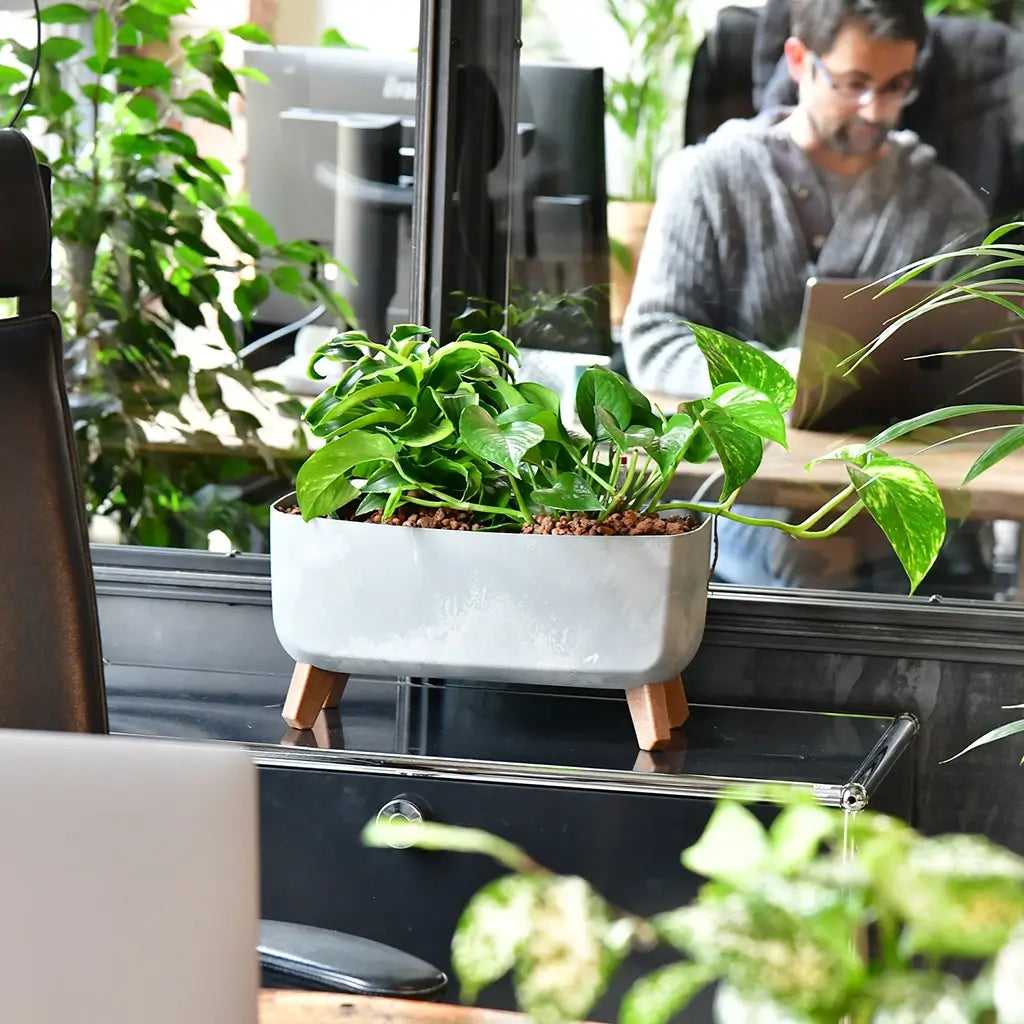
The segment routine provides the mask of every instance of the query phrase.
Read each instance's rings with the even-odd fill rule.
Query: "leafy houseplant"
[[[865,359],[905,323],[950,304],[978,298],[998,304],[1024,323],[1024,286],[1021,279],[1021,270],[1024,266],[1024,245],[1006,240],[1024,228],[1024,222],[1018,221],[998,226],[979,244],[919,261],[893,274],[885,290],[890,290],[950,260],[962,263],[963,268],[951,276],[926,299],[896,318],[862,354]],[[1024,445],[1024,427],[1018,423],[1010,423],[978,458],[965,479],[966,483]],[[980,746],[1024,732],[1024,718],[992,729],[971,743],[955,757]],[[1014,358],[1024,358],[1019,347],[1012,346],[1002,350]],[[1024,705],[1013,705],[1005,710],[1020,710]],[[1024,587],[1024,580],[1018,580],[1017,587]]]
[[[719,1024],[991,1024],[1016,1024],[1024,1018],[1024,859],[978,836],[958,835],[924,838],[899,821],[868,811],[852,817],[805,801],[789,802],[767,830],[741,802],[720,801],[699,841],[681,856],[684,866],[708,880],[692,904],[643,919],[612,906],[582,878],[554,876],[509,842],[476,830],[393,819],[370,822],[362,835],[369,846],[396,845],[487,854],[510,871],[478,891],[463,911],[452,942],[452,962],[466,1001],[473,1001],[482,989],[512,971],[518,1004],[537,1024],[556,1024],[585,1018],[631,950],[661,944],[678,953],[681,959],[636,981],[620,1005],[620,1024],[665,1024],[701,990],[718,982],[714,1008]],[[971,982],[949,969],[952,958],[972,964],[977,973]]]
[[[123,541],[155,544],[205,542],[205,531],[219,525],[239,547],[249,547],[251,530],[265,523],[265,509],[232,500],[241,480],[267,473],[290,478],[295,464],[284,464],[258,440],[259,417],[237,406],[225,392],[240,385],[263,406],[295,421],[298,457],[307,451],[299,425],[300,407],[269,382],[256,380],[237,358],[241,334],[272,285],[313,304],[321,303],[341,321],[349,311],[313,270],[334,262],[315,245],[279,239],[270,224],[231,191],[228,167],[202,153],[184,127],[189,118],[230,131],[234,125],[231,107],[241,92],[239,74],[226,66],[222,33],[174,39],[174,19],[193,8],[192,0],[102,0],[97,4],[58,3],[44,8],[40,17],[51,29],[41,48],[39,74],[24,111],[28,132],[53,172],[53,232],[56,245],[56,301],[67,341],[66,368],[80,446],[88,514],[114,518]],[[7,117],[21,97],[36,52],[9,39],[2,44],[14,61],[0,70],[0,110]],[[232,458],[200,453],[221,446],[180,412],[183,403],[226,419],[241,446]],[[176,347],[177,326],[207,331],[203,348],[214,356],[198,366]],[[160,449],[148,441],[159,414],[171,415],[178,442]],[[232,31],[245,40],[269,41],[257,28],[243,24]]]
[[[313,434],[327,442],[307,459],[297,475],[297,500],[305,521],[345,510],[356,519],[376,512],[386,521],[402,506],[450,509],[473,515],[476,527],[491,530],[533,531],[541,516],[587,515],[597,527],[624,513],[653,516],[680,511],[717,515],[807,538],[831,537],[865,507],[887,536],[915,588],[933,562],[944,538],[945,514],[934,484],[922,469],[885,453],[884,445],[924,426],[990,406],[956,406],[899,423],[861,444],[849,445],[821,457],[845,463],[851,482],[800,523],[750,519],[731,510],[742,487],[758,470],[766,441],[786,445],[785,415],[795,398],[795,381],[778,362],[746,343],[700,325],[689,324],[708,365],[714,389],[710,397],[680,404],[677,412],[667,416],[621,376],[600,366],[584,371],[575,395],[575,412],[585,436],[568,431],[557,394],[537,384],[512,382],[518,353],[512,342],[495,332],[465,334],[455,342],[439,346],[424,327],[399,325],[385,343],[373,342],[360,332],[346,332],[320,348],[311,360],[312,373],[322,359],[342,361],[348,368],[309,408],[304,417]],[[682,462],[702,463],[715,453],[724,471],[719,501],[702,505],[665,499],[676,470]]]
[[[678,119],[685,83],[682,78],[695,49],[692,28],[686,11],[673,0],[605,0],[606,9],[623,34],[629,61],[620,77],[609,77],[606,87],[606,108],[628,145],[625,199],[653,203],[658,166],[671,147],[668,128],[672,119]]]
[[[623,194],[608,202],[608,228],[611,250],[611,322],[620,323],[631,293],[633,277],[655,198],[656,175],[663,159],[675,145],[670,127],[674,118],[680,125],[685,70],[694,56],[695,41],[685,6],[670,0],[605,0],[606,9],[623,35],[628,64],[619,76],[608,76],[606,83],[606,109],[625,144],[625,184]]]
[[[921,468],[886,453],[883,445],[923,426],[992,406],[956,406],[899,423],[870,440],[822,455],[845,465],[851,482],[800,523],[748,518],[732,510],[739,493],[761,464],[765,441],[786,445],[785,414],[795,399],[795,383],[780,364],[744,342],[691,323],[714,385],[710,395],[665,414],[623,378],[600,366],[583,372],[574,399],[581,434],[569,428],[557,394],[539,385],[515,380],[518,350],[497,332],[469,333],[440,345],[423,326],[401,325],[382,343],[355,331],[340,335],[313,355],[312,373],[325,358],[345,365],[338,382],[327,387],[306,412],[306,424],[324,443],[298,470],[295,498],[286,497],[271,509],[271,566],[275,628],[283,647],[298,663],[330,673],[367,672],[626,688],[639,744],[647,750],[669,738],[665,714],[642,701],[688,665],[702,637],[711,546],[707,519],[721,516],[807,538],[832,536],[865,508],[879,523],[916,588],[936,557],[945,535],[945,512],[935,484]],[[701,504],[670,499],[667,492],[681,462],[703,463],[715,453],[724,482],[717,501]],[[294,681],[286,716],[292,725],[318,712],[319,689]],[[705,517],[702,525],[666,518],[682,512]],[[441,529],[382,530],[378,523]]]

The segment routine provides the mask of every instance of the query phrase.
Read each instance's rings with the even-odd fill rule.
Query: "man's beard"
[[[842,156],[867,156],[876,152],[885,144],[888,134],[895,126],[885,122],[872,122],[856,116],[846,118],[829,132],[812,114],[808,113],[808,120],[820,142]]]

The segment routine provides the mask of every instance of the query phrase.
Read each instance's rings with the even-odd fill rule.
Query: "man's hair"
[[[842,26],[849,21],[857,21],[866,25],[873,36],[887,39],[912,41],[921,47],[927,38],[927,27],[922,0],[791,0],[791,30],[813,53],[824,54],[830,51]]]

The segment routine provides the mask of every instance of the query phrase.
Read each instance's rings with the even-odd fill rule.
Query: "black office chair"
[[[6,489],[0,511],[0,727],[102,733],[108,729],[97,605],[72,424],[64,381],[60,324],[51,307],[49,168],[39,166],[30,144],[19,131],[6,129],[0,131],[0,297],[18,299],[18,315],[0,322],[0,477]],[[285,922],[263,921],[258,952],[266,981],[280,986],[412,998],[434,998],[445,990],[447,975],[428,963],[386,946],[356,936]]]
[[[730,5],[719,10],[713,24],[695,52],[692,64],[684,115],[684,145],[690,145],[701,141],[726,120],[733,118],[747,118],[755,115],[751,58],[760,9]]]
[[[60,323],[51,309],[49,170],[38,166],[31,146],[19,131],[0,129],[0,297],[18,299],[18,315],[0,322],[0,479],[5,493],[0,508],[0,727],[106,732],[107,719],[97,611],[82,494],[62,367]]]

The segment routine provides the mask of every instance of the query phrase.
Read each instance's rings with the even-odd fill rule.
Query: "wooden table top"
[[[963,490],[960,484],[974,460],[998,435],[991,432],[979,435],[979,440],[939,446],[917,457],[922,445],[904,441],[885,446],[890,455],[910,457],[931,475],[946,502],[949,515],[957,517],[1024,520],[1024,449],[992,468]],[[849,481],[845,469],[838,463],[824,463],[807,472],[804,468],[809,461],[837,447],[858,441],[856,437],[793,429],[788,430],[789,451],[769,444],[757,475],[742,489],[742,502],[811,510]],[[225,399],[236,407],[254,413],[264,424],[259,437],[267,449],[280,457],[303,459],[306,453],[295,445],[292,435],[295,424],[229,380],[225,385]],[[252,446],[240,444],[225,416],[212,418],[196,403],[182,411],[192,429],[205,430],[212,451],[245,452]],[[179,422],[169,414],[147,427],[148,447],[172,449],[181,448]],[[702,465],[682,464],[677,473],[677,486],[672,493],[685,500],[717,466],[716,460]],[[680,399],[651,393],[648,397],[666,411],[675,410]],[[306,429],[307,442],[314,448],[319,444]],[[715,499],[720,489],[713,485],[706,497]]]
[[[891,456],[909,459],[929,473],[942,495],[950,516],[983,519],[1024,519],[1024,449],[1014,453],[984,473],[965,488],[961,487],[963,479],[977,457],[997,435],[993,433],[980,443],[962,442],[947,444],[922,452],[922,444],[900,440],[884,447]],[[789,449],[785,450],[776,445],[768,445],[757,474],[743,488],[740,500],[746,503],[774,505],[778,507],[813,510],[832,494],[849,483],[847,472],[840,462],[826,462],[806,471],[806,463],[836,448],[862,440],[851,436],[792,429],[787,432]],[[683,463],[676,476],[683,484],[683,490],[674,492],[682,498],[686,487],[699,485],[716,467],[717,463],[698,465]],[[710,500],[717,498],[721,488],[714,484],[706,497]]]
[[[259,1024],[523,1024],[528,1019],[517,1013],[444,1003],[327,993],[292,991],[262,990],[259,997]]]

